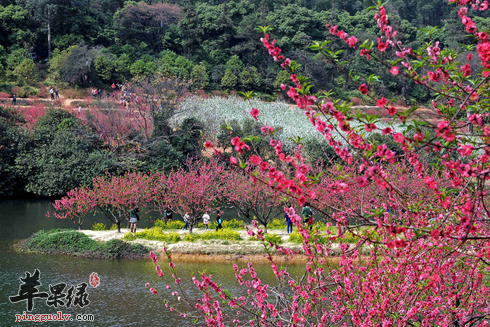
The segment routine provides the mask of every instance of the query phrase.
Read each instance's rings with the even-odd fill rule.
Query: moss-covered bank
[[[87,258],[113,259],[128,258],[143,258],[148,256],[150,249],[143,245],[139,244],[130,244],[118,239],[114,239],[107,242],[98,242],[92,239],[88,236],[82,233],[69,229],[55,229],[51,230],[42,230],[33,234],[31,237],[18,243],[17,249],[27,251],[49,254],[63,254]]]

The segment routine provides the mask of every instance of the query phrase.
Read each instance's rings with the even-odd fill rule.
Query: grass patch
[[[145,246],[137,244],[130,244],[120,240],[112,240],[104,243],[95,241],[86,235],[82,233],[69,229],[53,229],[46,231],[42,230],[33,234],[31,237],[24,242],[23,247],[31,251],[49,254],[63,254],[93,258],[115,259],[124,258],[141,258],[147,256],[150,250]]]

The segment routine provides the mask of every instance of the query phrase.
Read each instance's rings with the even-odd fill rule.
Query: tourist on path
[[[12,105],[16,105],[16,100],[17,98],[15,93],[13,94],[12,95]]]
[[[222,229],[222,223],[223,221],[221,217],[222,212],[221,212],[218,210],[217,209],[216,225],[217,223],[216,228],[216,232],[220,229]]]
[[[210,219],[210,217],[207,210],[203,216],[203,225],[205,226],[205,230],[207,231],[209,230],[209,226],[208,226]]]
[[[189,226],[190,218],[188,214],[188,212],[186,212],[183,218],[185,223],[183,230],[187,230]]]
[[[173,212],[170,206],[169,206],[167,207],[166,207],[164,212],[164,216],[167,222],[171,222],[172,220]]]
[[[52,87],[50,90],[51,97],[51,101],[52,100],[56,99],[54,97],[55,93],[54,95],[54,90]]]
[[[306,225],[308,225],[310,230],[312,229],[313,224],[312,211],[310,207],[309,206],[309,202],[305,202],[305,204],[303,208],[301,213],[303,217],[303,223]]]
[[[293,231],[293,225],[291,220],[288,214],[289,213],[285,213],[285,217],[284,217],[287,224],[287,234],[292,233]],[[291,210],[292,208],[291,204],[287,204],[288,209]]]
[[[136,227],[137,223],[139,220],[140,219],[138,214],[139,210],[139,208],[137,205],[132,211],[131,209],[130,220],[129,219],[130,226],[130,230],[132,233],[136,233]]]
[[[59,99],[59,90],[57,87],[55,91],[56,97],[56,99]]]

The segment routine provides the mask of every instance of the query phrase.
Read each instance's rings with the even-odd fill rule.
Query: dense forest
[[[80,91],[92,88],[111,90],[113,83],[135,86],[146,102],[133,101],[131,108],[135,113],[144,106],[148,119],[141,120],[122,110],[112,110],[115,104],[96,100],[88,111],[75,113],[60,109],[56,102],[47,109],[43,103],[28,105],[18,110],[0,107],[0,196],[22,196],[59,197],[75,187],[90,184],[93,177],[106,173],[119,174],[131,170],[145,171],[178,168],[190,158],[200,157],[207,127],[205,121],[189,116],[177,125],[170,123],[179,106],[177,99],[187,96],[190,90],[200,94],[227,94],[239,91],[255,91],[260,99],[273,101],[281,96],[280,83],[288,83],[290,77],[268,54],[260,41],[261,35],[255,27],[269,25],[274,28],[273,35],[285,55],[301,63],[303,72],[319,90],[333,90],[337,97],[369,104],[371,100],[349,84],[347,78],[308,48],[315,40],[332,40],[331,47],[335,50],[347,50],[347,45],[329,33],[326,24],[334,25],[359,38],[376,40],[377,28],[371,12],[365,10],[372,2],[338,0],[207,2],[184,0],[170,3],[96,0],[0,0],[0,97],[5,98],[14,93],[21,97],[45,97],[49,87],[60,88],[65,97],[87,97]],[[455,7],[442,0],[395,0],[387,3],[390,21],[399,32],[399,39],[414,49],[431,39],[440,40],[440,47],[455,47],[470,42],[463,32]],[[427,90],[393,76],[385,69],[352,51],[340,53],[350,68],[366,75],[379,74],[379,82],[372,85],[371,91],[397,100],[399,105],[425,104],[429,101]],[[232,137],[261,136],[261,126],[252,121],[240,123],[222,120],[222,131],[211,131],[224,149],[228,146]],[[313,164],[320,158],[325,162],[335,162],[336,155],[326,142],[311,140],[305,143],[305,152]],[[480,26],[489,26],[490,18],[481,14],[473,19]],[[396,143],[383,139],[394,151],[400,151]],[[268,151],[265,140],[261,151]],[[476,64],[476,55],[470,65]],[[288,126],[276,126],[279,130]]]
[[[194,89],[230,91],[237,90],[254,90],[265,100],[277,99],[278,86],[289,78],[267,54],[259,40],[262,35],[254,29],[259,25],[271,25],[274,29],[273,34],[284,53],[302,64],[304,73],[312,79],[314,84],[321,90],[333,89],[342,98],[362,97],[358,91],[350,91],[345,78],[307,48],[313,40],[334,39],[333,48],[345,49],[346,45],[331,36],[325,24],[336,25],[350,34],[363,38],[374,38],[376,28],[372,13],[362,10],[373,4],[371,0],[357,1],[333,0],[289,1],[194,1],[148,2],[95,0],[0,0],[0,69],[1,91],[9,93],[15,84],[23,88],[20,95],[35,94],[42,86],[58,85],[75,88],[98,87],[107,89],[113,83],[122,83],[156,73],[192,80]],[[442,46],[452,46],[467,41],[458,21],[456,7],[443,0],[395,0],[387,3],[390,21],[402,33],[400,40],[414,48],[433,37],[441,40]],[[425,91],[396,80],[391,76],[384,74],[378,90],[389,96],[397,96],[406,103],[422,103],[428,100]],[[342,54],[354,69],[361,70],[367,75],[379,71],[379,67],[350,52]],[[479,26],[486,26],[490,21],[486,15],[474,19]],[[427,33],[434,26],[441,27],[434,33]]]

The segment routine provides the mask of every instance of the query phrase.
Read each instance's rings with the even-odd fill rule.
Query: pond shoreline
[[[166,258],[165,249],[172,255],[172,260],[177,262],[202,263],[241,262],[268,263],[269,259],[265,252],[263,243],[251,239],[245,230],[236,230],[242,237],[242,241],[216,240],[198,240],[193,242],[183,241],[171,243],[161,241],[142,239],[137,239],[129,241],[123,239],[129,229],[122,228],[120,233],[115,230],[96,231],[92,230],[72,230],[68,232],[76,234],[102,246],[108,242],[115,242],[126,243],[128,247],[143,246],[154,251],[162,258]],[[31,249],[27,246],[29,240],[33,238],[37,233],[28,239],[16,241],[14,247],[17,251],[48,254],[53,255],[65,254],[83,258],[106,259],[110,258],[125,259],[135,259],[148,258],[149,255],[124,255],[116,257],[90,251],[82,253],[81,249],[76,248],[68,253],[62,250],[58,250],[56,242],[50,247],[41,247],[41,249]],[[302,245],[289,242],[289,236],[284,230],[270,230],[269,233],[276,233],[283,241],[282,246],[289,248],[299,254],[294,256],[283,255],[273,250],[272,258],[280,265],[293,264],[301,264],[307,262],[307,256],[303,254]],[[340,259],[336,254],[326,259],[327,263],[337,264]],[[167,230],[184,236],[188,231],[178,230]],[[193,231],[197,234],[205,231],[197,228]],[[68,230],[62,230],[57,233],[67,232]],[[46,231],[50,233],[56,230]]]

